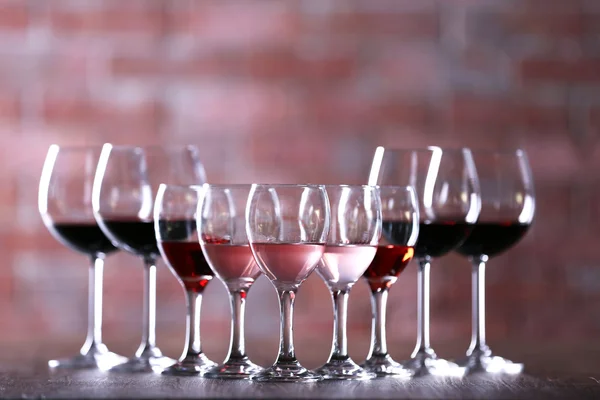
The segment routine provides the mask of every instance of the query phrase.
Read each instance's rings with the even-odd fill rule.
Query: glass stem
[[[104,261],[102,257],[92,256],[88,276],[88,326],[86,340],[81,350],[81,354],[85,354],[96,351],[101,350],[100,347],[104,347],[102,340],[102,313],[103,291],[103,271]]]
[[[415,349],[412,355],[413,358],[419,355],[435,356],[435,354],[430,346],[430,333],[429,329],[430,315],[430,258],[424,258],[419,260],[418,273],[418,284],[417,315],[418,324],[417,341]]]
[[[388,288],[383,289],[372,292],[371,300],[372,308],[372,314],[371,345],[368,358],[374,357],[385,357],[388,353],[387,349],[386,330],[386,313],[388,294]]]
[[[247,294],[247,289],[237,289],[230,292],[231,310],[232,314],[231,335],[229,355],[228,355],[227,360],[236,359],[238,360],[246,358],[245,347],[245,336],[244,332],[245,316],[245,301]]]
[[[191,290],[187,290],[186,293],[187,313],[186,320],[186,346],[183,352],[182,359],[186,358],[199,356],[202,352],[200,334],[200,316],[202,300],[202,293]]]
[[[276,363],[296,363],[296,361],[293,339],[293,313],[295,297],[297,289],[281,289],[277,289],[280,300],[280,309],[281,313],[280,324],[280,348],[278,357]]]
[[[485,315],[485,269],[487,260],[487,256],[480,256],[482,257],[472,259],[472,334],[471,343],[466,355],[476,353],[485,354],[490,352],[486,342]]]
[[[332,354],[331,352],[330,360],[336,360],[343,361],[348,359],[347,340],[347,334],[346,330],[347,326],[347,308],[350,289],[346,288],[341,290],[333,290],[332,294],[334,310],[334,332]]]
[[[144,283],[143,318],[143,332],[142,341],[135,355],[139,357],[152,350],[153,352],[156,345],[155,329],[156,323],[156,267],[154,258],[149,257],[144,259]]]

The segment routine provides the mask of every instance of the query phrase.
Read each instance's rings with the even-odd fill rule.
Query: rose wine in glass
[[[88,326],[86,340],[78,355],[68,359],[50,360],[48,364],[52,368],[89,369],[105,370],[125,361],[125,358],[109,351],[102,341],[102,313],[103,267],[106,256],[118,250],[101,230],[94,219],[91,201],[91,185],[93,181],[95,168],[98,161],[101,149],[97,147],[63,147],[51,144],[45,161],[39,188],[39,211],[46,226],[54,237],[67,247],[88,257],[90,261],[88,284]]]
[[[154,216],[157,246],[165,262],[183,287],[186,298],[186,343],[180,360],[162,371],[162,375],[187,376],[201,375],[217,364],[207,358],[201,348],[200,321],[202,297],[205,288],[213,278],[214,274],[204,256],[198,237],[196,214],[198,203],[201,197],[201,186],[191,185],[173,185],[161,184],[158,191],[154,207]]]
[[[456,249],[458,253],[467,257],[472,265],[472,334],[471,343],[464,360],[459,363],[467,368],[468,373],[486,372],[516,374],[522,372],[524,366],[493,354],[486,341],[485,320],[485,269],[488,259],[506,251],[521,240],[527,232],[533,220],[535,211],[535,197],[532,176],[526,154],[523,150],[507,151],[490,151],[480,150],[473,153],[481,184],[481,193],[482,205],[479,219],[468,238]]]
[[[204,171],[198,157],[198,150],[193,146],[152,146],[144,147],[116,146],[104,144],[94,179],[92,200],[95,218],[103,232],[119,247],[143,260],[144,274],[143,333],[142,340],[135,355],[126,362],[111,368],[115,372],[160,372],[169,366],[174,364],[174,360],[164,356],[156,344],[155,326],[156,322],[156,262],[160,257],[153,215],[155,195],[161,183],[180,185],[193,185],[205,183]],[[194,220],[193,214],[189,219]]]
[[[378,147],[375,153],[369,179],[370,184],[388,185],[397,184],[409,184],[415,188],[418,197],[420,225],[418,239],[414,245],[415,256],[418,260],[418,291],[417,314],[418,320],[417,343],[409,361],[405,362],[404,366],[412,370],[415,375],[462,376],[466,372],[464,368],[452,362],[439,358],[430,345],[429,328],[430,267],[432,259],[440,257],[457,248],[468,236],[479,215],[481,203],[478,176],[470,149],[443,149],[439,147],[432,147],[416,150],[391,150]],[[388,243],[395,244],[406,235],[403,225],[388,220],[384,217],[382,233]]]
[[[379,186],[379,193],[381,208],[382,220],[387,222],[381,227],[389,229],[392,224],[397,234],[394,241],[388,241],[384,235],[380,241],[373,259],[363,275],[371,291],[372,319],[371,340],[370,349],[366,360],[362,365],[364,369],[380,376],[391,376],[401,378],[407,378],[413,375],[411,371],[392,359],[387,350],[386,327],[386,314],[388,291],[408,264],[414,255],[414,245],[419,234],[419,212],[415,192],[412,186]]]
[[[229,293],[232,317],[230,347],[228,355],[223,363],[210,369],[203,376],[207,378],[234,379],[249,379],[252,375],[261,372],[262,368],[252,362],[246,354],[244,329],[245,319],[245,302],[251,287],[261,272],[255,261],[249,245],[245,227],[244,212],[251,185],[213,185],[205,184],[202,193],[202,198],[198,206],[198,225],[200,233],[199,241],[205,256],[210,266],[216,275],[225,285]]]
[[[246,232],[254,258],[260,269],[271,282],[277,291],[280,300],[281,322],[281,333],[279,354],[275,363],[270,367],[252,376],[252,380],[276,382],[312,382],[322,380],[321,376],[306,369],[296,359],[293,341],[293,310],[296,293],[302,283],[316,267],[324,253],[329,230],[330,216],[329,200],[324,185],[264,185],[254,184],[251,189],[246,208]]]
[[[328,185],[326,188],[331,207],[330,229],[325,250],[317,271],[330,290],[332,296],[334,312],[334,331],[331,354],[327,362],[315,371],[326,379],[339,380],[362,380],[375,378],[377,374],[365,370],[353,361],[348,354],[346,327],[348,298],[352,287],[369,266],[375,255],[381,234],[381,205],[378,188],[371,186]]]

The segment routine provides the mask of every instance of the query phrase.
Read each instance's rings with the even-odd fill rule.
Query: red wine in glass
[[[377,249],[376,255],[368,268],[362,276],[367,280],[371,290],[373,292],[387,288],[389,289],[399,275],[403,272],[414,256],[414,247],[398,245],[380,245]]]
[[[84,253],[91,256],[98,254],[102,254],[107,255],[118,250],[104,234],[95,222],[60,222],[54,223],[48,227],[56,234],[54,235],[60,239],[69,247],[74,250]]]
[[[125,247],[131,252],[141,256],[150,257],[157,257],[159,254],[153,221],[149,221],[130,219],[103,219],[102,223],[110,233],[117,240],[119,244]]]
[[[484,255],[491,257],[499,254],[505,251],[520,241],[522,237],[526,234],[531,224],[524,224],[516,222],[508,222],[504,223],[498,222],[479,222],[474,225],[471,233],[465,241],[455,250],[459,253],[465,256],[477,257]]]
[[[191,290],[200,293],[213,278],[214,274],[206,260],[199,242],[169,241],[162,241],[160,242],[165,260],[171,267],[173,271],[183,283],[186,290]]]
[[[416,258],[432,257],[439,257],[444,255],[455,249],[464,242],[471,232],[474,225],[461,221],[443,221],[445,222],[420,223],[418,239],[414,247],[415,253]],[[402,222],[388,221],[382,222],[382,232],[384,237],[391,243],[405,243],[411,233],[411,229],[410,225]]]

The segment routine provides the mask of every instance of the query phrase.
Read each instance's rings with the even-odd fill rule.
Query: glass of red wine
[[[368,184],[391,185],[407,184],[415,187],[419,205],[420,224],[418,238],[414,248],[415,256],[418,260],[418,334],[416,347],[409,361],[405,362],[404,366],[414,371],[414,375],[463,376],[466,369],[455,363],[439,358],[430,345],[429,329],[430,268],[432,259],[443,256],[461,245],[469,235],[479,215],[481,204],[478,176],[470,149],[443,149],[439,147],[430,147],[419,150],[387,150],[379,146],[375,153]],[[391,243],[401,242],[407,234],[404,225],[384,220],[382,226],[382,236]]]
[[[143,260],[144,270],[143,337],[136,354],[126,362],[110,369],[116,372],[160,372],[176,361],[164,356],[156,344],[155,328],[156,320],[156,262],[160,255],[157,243],[153,219],[153,206],[156,193],[161,183],[184,185],[204,184],[205,180],[204,170],[198,156],[198,149],[193,146],[157,146],[145,147],[115,146],[106,143],[102,149],[94,180],[92,200],[95,218],[103,232],[119,247]]]
[[[246,210],[246,230],[253,255],[260,269],[267,277],[276,289],[280,300],[281,322],[280,348],[276,362],[270,367],[251,377],[257,381],[284,382],[311,382],[323,380],[322,376],[306,369],[296,359],[293,341],[293,312],[296,293],[303,281],[312,273],[324,254],[330,221],[330,207],[325,185],[271,185],[253,184],[248,199]]]
[[[348,354],[346,329],[348,298],[352,287],[369,266],[375,255],[381,232],[381,205],[377,188],[373,186],[326,185],[326,189],[331,208],[330,229],[324,254],[317,268],[317,272],[328,286],[332,296],[334,312],[334,330],[331,353],[327,362],[315,371],[325,379],[338,380],[362,380],[375,378],[376,374],[363,370]]]
[[[90,260],[88,306],[88,324],[86,340],[78,355],[70,359],[52,360],[48,363],[51,368],[92,369],[106,370],[125,361],[125,358],[109,351],[102,341],[102,313],[103,269],[105,256],[118,250],[99,228],[94,218],[91,199],[94,174],[101,150],[101,147],[70,147],[51,145],[46,156],[39,187],[39,211],[46,226],[54,237],[64,245],[87,256]]]
[[[387,350],[386,329],[386,314],[388,291],[413,258],[415,245],[419,232],[419,210],[416,196],[413,186],[380,186],[378,191],[380,199],[382,220],[389,224],[403,226],[402,230],[404,235],[394,237],[392,242],[381,236],[375,256],[363,275],[371,291],[372,317],[371,342],[369,353],[366,360],[362,365],[366,370],[374,373],[378,376],[392,376],[400,378],[408,378],[412,375],[411,371],[392,359]]]
[[[196,213],[201,194],[202,186],[169,185],[161,184],[158,191],[154,207],[154,227],[159,251],[163,259],[182,286],[185,292],[187,309],[186,320],[186,345],[179,361],[163,370],[162,374],[166,375],[189,376],[200,375],[216,364],[208,359],[202,351],[200,333],[200,320],[202,297],[205,288],[210,282],[214,275],[203,255],[199,241],[196,223]]]
[[[229,353],[223,364],[217,366],[206,372],[203,376],[209,378],[234,379],[249,379],[252,375],[262,371],[261,367],[251,362],[246,353],[244,328],[246,298],[251,287],[261,273],[255,262],[249,245],[245,227],[245,208],[251,185],[214,185],[204,184],[202,200],[198,207],[198,222],[200,241],[204,254],[210,266],[218,278],[224,283],[228,290],[230,298],[232,318],[230,346]]]
[[[498,356],[494,356],[486,342],[485,327],[485,266],[489,258],[501,254],[519,241],[527,232],[532,222],[535,211],[535,198],[532,175],[526,154],[523,150],[507,151],[489,151],[482,150],[472,152],[480,180],[482,206],[479,218],[468,238],[458,247],[457,252],[467,257],[472,264],[472,340],[465,359],[460,364],[466,367],[468,373],[481,372],[496,372],[513,374],[520,373],[523,369],[523,364],[515,363]]]

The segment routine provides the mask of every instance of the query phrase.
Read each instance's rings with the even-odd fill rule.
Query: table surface
[[[460,379],[425,377],[406,380],[384,378],[363,382],[322,382],[309,384],[287,383],[257,383],[246,381],[232,381],[212,380],[194,377],[174,377],[151,374],[120,374],[91,371],[68,372],[62,371],[49,371],[45,368],[17,369],[0,367],[0,397],[5,398],[215,398],[309,398],[313,399],[354,398],[374,399],[379,398],[425,398],[462,399],[466,398],[497,399],[548,398],[600,398],[600,376],[558,377],[540,377],[532,375],[509,376],[475,375]]]

